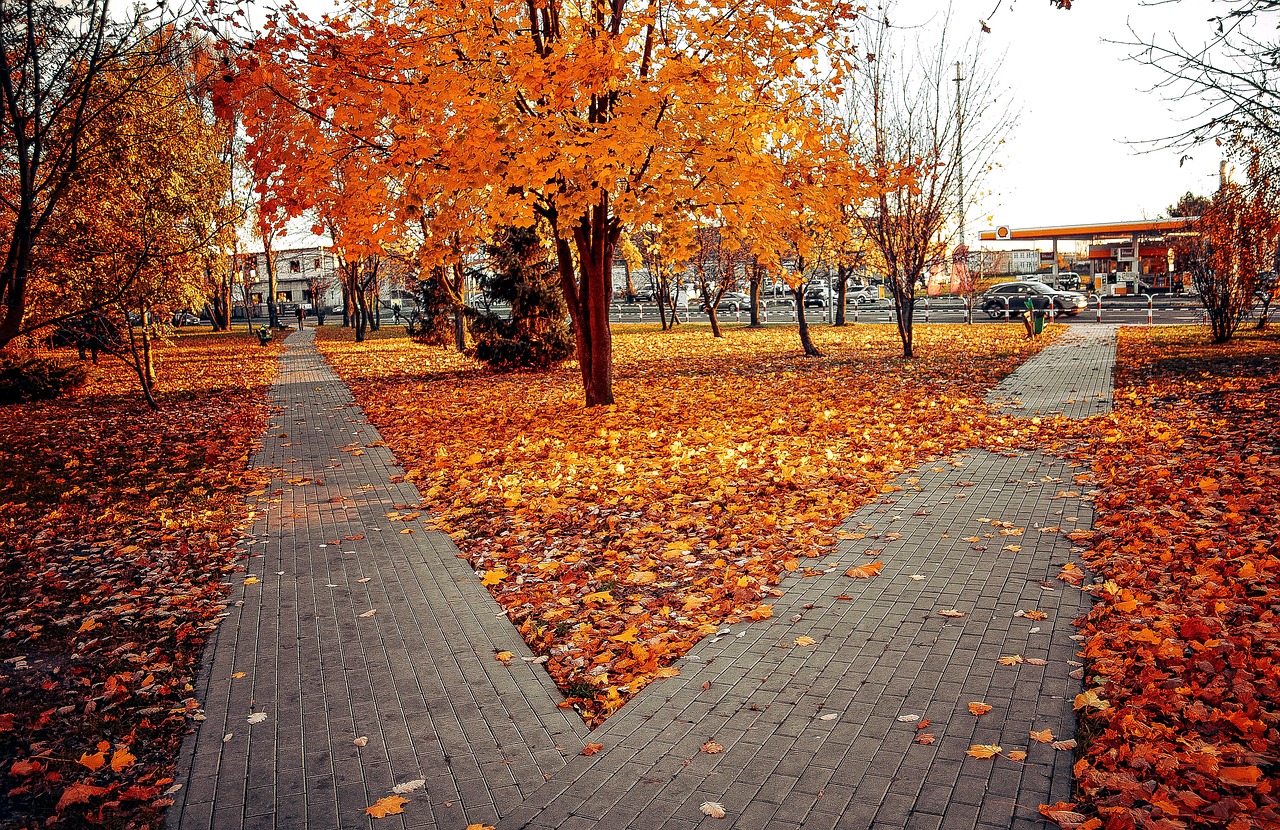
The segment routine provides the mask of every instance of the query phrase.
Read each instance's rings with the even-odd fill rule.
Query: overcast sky
[[[1155,218],[1188,190],[1205,194],[1216,188],[1220,155],[1215,147],[1197,148],[1180,167],[1180,151],[1145,152],[1133,143],[1179,133],[1196,110],[1193,100],[1172,104],[1150,88],[1162,78],[1156,70],[1127,58],[1131,50],[1107,41],[1131,41],[1130,26],[1142,37],[1168,41],[1172,31],[1186,44],[1200,44],[1211,30],[1207,21],[1211,6],[1206,0],[1184,0],[1153,7],[1137,0],[1076,0],[1071,11],[1056,10],[1045,0],[1005,0],[992,16],[998,0],[953,0],[952,25],[958,32],[990,16],[985,45],[991,54],[1004,54],[1003,75],[1017,103],[1018,125],[1006,145],[1003,165],[987,181],[993,195],[968,218],[969,232],[1002,224],[1019,227]],[[898,2],[898,15],[905,24],[909,15],[926,16],[930,5],[945,11],[946,3]]]
[[[891,22],[897,25],[937,24],[951,7],[952,37],[961,40],[979,32],[979,20],[987,20],[992,32],[982,35],[984,48],[993,58],[1004,54],[1002,76],[1014,99],[1019,121],[1005,147],[1001,165],[985,183],[990,195],[968,215],[971,245],[978,230],[1001,224],[1019,227],[1155,218],[1187,191],[1205,194],[1215,189],[1220,157],[1215,147],[1198,148],[1180,165],[1181,152],[1170,150],[1146,152],[1134,143],[1176,134],[1196,111],[1194,100],[1171,104],[1150,88],[1162,78],[1156,70],[1127,58],[1130,50],[1109,41],[1130,41],[1130,25],[1141,37],[1167,41],[1172,31],[1188,45],[1201,43],[1210,32],[1211,0],[1185,0],[1153,6],[1142,0],[1075,0],[1072,11],[1056,10],[1045,0],[898,0]],[[334,7],[332,0],[303,0],[302,7],[313,15]],[[305,220],[289,235],[300,243],[307,237]]]

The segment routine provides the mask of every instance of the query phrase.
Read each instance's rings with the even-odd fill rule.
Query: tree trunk
[[[668,326],[666,301],[668,290],[667,284],[663,281],[659,281],[658,289],[655,293],[655,298],[659,312],[662,331],[668,331]]]
[[[138,377],[143,395],[150,409],[154,411],[160,409],[153,395],[151,383],[145,365],[145,358],[139,352],[134,327],[126,310],[123,315],[129,338],[130,360],[128,361]],[[144,337],[145,335],[145,317],[144,319]]]
[[[846,266],[842,264],[838,268],[838,280],[837,301],[834,326],[842,326],[846,325],[846,304],[847,292],[848,270]]]
[[[793,289],[797,312],[797,319],[800,338],[805,355],[813,357],[823,357],[822,353],[818,350],[812,341],[806,319],[803,299],[805,283],[801,283],[797,288]]]
[[[268,324],[273,329],[278,328],[280,324],[276,300],[278,285],[272,250],[269,238],[264,238],[265,265],[268,276],[268,295],[267,302],[269,319]]]
[[[906,279],[905,286],[902,279],[892,278],[892,286],[897,314],[897,325],[901,341],[903,345],[903,357],[907,359],[913,358],[913,339],[914,293],[915,275]]]
[[[573,324],[586,406],[613,405],[611,350],[611,334],[609,326],[609,304],[611,297],[612,258],[620,232],[620,223],[610,213],[607,195],[602,195],[599,202],[580,218],[572,230],[572,241],[576,248],[578,259],[576,272],[569,240],[560,235],[555,215],[551,217],[556,234],[557,263],[563,291]]]
[[[10,244],[0,277],[0,297],[3,303],[3,316],[0,320],[0,350],[8,345],[20,332],[26,308],[25,301],[34,241],[32,227],[34,220],[28,195],[24,192],[21,197],[19,209],[15,217],[10,239]]]
[[[451,266],[453,281],[453,292],[459,304],[455,311],[454,318],[454,328],[455,348],[458,353],[464,353],[466,349],[466,331],[464,310],[465,306],[465,273],[461,262],[455,261]]]

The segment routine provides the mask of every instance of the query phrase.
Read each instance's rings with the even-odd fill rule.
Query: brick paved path
[[[412,485],[389,483],[400,471],[377,433],[312,346],[313,330],[290,335],[273,395],[278,409],[253,464],[282,471],[263,498],[251,533],[250,586],[238,575],[232,605],[210,649],[197,691],[207,717],[180,755],[178,782],[183,784],[166,816],[169,828],[327,828],[368,826],[365,808],[397,784],[420,778],[427,782],[408,821],[380,821],[380,826],[464,827],[470,822],[494,823],[499,810],[517,803],[580,751],[586,730],[576,713],[556,708],[560,697],[543,668],[517,659],[505,667],[492,657],[499,649],[532,656],[447,536],[384,517],[397,504],[416,504],[420,498]],[[251,713],[265,713],[265,721],[250,725]],[[369,739],[362,748],[352,742],[362,735]]]
[[[1042,827],[1035,807],[1070,795],[1072,753],[1030,741],[1032,728],[1068,738],[1074,732],[1073,619],[1088,609],[1088,596],[1054,577],[1073,554],[1065,532],[1092,523],[1091,506],[1079,497],[1070,465],[1037,454],[972,451],[900,479],[901,489],[854,513],[837,552],[814,564],[822,575],[788,577],[770,622],[738,625],[703,641],[678,663],[681,675],[649,686],[588,738],[605,748],[593,757],[580,755],[587,734],[537,665],[494,661],[494,650],[530,653],[445,535],[421,531],[406,536],[383,514],[419,497],[411,486],[388,483],[398,468],[346,391],[315,353],[309,332],[291,336],[275,395],[281,408],[254,463],[284,470],[255,527],[250,572],[262,581],[239,589],[244,601],[220,628],[198,691],[209,718],[184,748],[170,828],[367,827],[364,808],[405,780],[427,779],[400,815],[375,826],[463,828],[472,821],[514,828],[947,828]],[[1058,389],[1040,393],[1064,401],[1082,369],[1103,364],[1114,334],[1088,346],[1050,346],[1084,352],[1088,359],[1060,365]],[[1025,761],[966,758],[970,744],[992,744],[1029,753]],[[1001,394],[1027,396],[1043,368],[1032,367]],[[863,581],[843,575],[848,566],[883,561],[881,574]],[[1091,384],[1088,408],[1067,404],[1076,416],[1110,402],[1109,391]],[[726,820],[707,818],[699,810],[705,800],[724,803]],[[968,712],[970,700],[993,707],[979,718]],[[716,755],[699,751],[708,739],[726,747]],[[1034,609],[1048,614],[1042,622],[1016,614]],[[1019,666],[1000,665],[1006,654],[1025,658]],[[248,725],[250,712],[266,712],[265,722]],[[914,742],[921,733],[935,736],[931,746]]]
[[[1002,406],[1002,411],[1025,416],[1061,414],[1069,418],[1080,419],[1109,412],[1112,406],[1113,372],[1116,350],[1117,326],[1108,324],[1070,326],[1057,340],[1024,364],[988,395],[988,402]]]

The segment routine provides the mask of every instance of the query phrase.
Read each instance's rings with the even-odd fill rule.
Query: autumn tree
[[[234,217],[222,204],[228,172],[220,156],[217,132],[193,94],[191,65],[176,41],[162,34],[134,51],[117,57],[98,90],[104,100],[92,99],[99,112],[83,133],[86,145],[94,148],[63,193],[45,231],[46,244],[33,259],[31,297],[38,309],[92,308],[114,310],[126,328],[135,369],[147,400],[154,405],[150,389],[156,377],[152,340],[173,311],[201,304],[207,269],[226,267],[214,254],[232,232]]]
[[[397,201],[407,207],[427,203],[441,189],[484,194],[484,211],[495,227],[546,221],[555,240],[558,273],[573,325],[586,405],[613,403],[611,343],[608,320],[614,255],[624,229],[659,220],[675,205],[723,203],[752,197],[759,165],[782,115],[814,93],[806,80],[844,70],[844,62],[831,45],[857,13],[849,0],[818,4],[800,0],[667,0],[617,0],[584,8],[558,1],[483,6],[450,1],[424,5],[375,0],[356,13],[311,22],[289,8],[239,61],[238,90],[256,99],[259,114],[288,105],[308,114],[317,135],[326,124],[336,137],[294,142],[275,162],[296,187],[314,182],[332,159],[326,152],[336,142],[368,149],[373,175],[402,183]]]
[[[19,4],[6,4],[0,11],[0,139],[4,159],[3,208],[4,259],[0,269],[0,349],[20,335],[56,321],[52,317],[30,314],[28,303],[36,266],[55,226],[55,215],[86,167],[111,154],[125,135],[111,131],[106,124],[117,117],[116,98],[122,94],[141,104],[149,83],[171,71],[172,43],[178,36],[163,5],[136,5],[123,16],[108,14],[108,3],[97,0],[33,0]],[[84,308],[58,309],[59,317],[73,316]]]
[[[1254,304],[1258,275],[1263,271],[1277,271],[1277,244],[1280,240],[1280,195],[1255,154],[1249,161],[1246,182],[1238,183],[1224,178],[1207,209],[1193,225],[1198,234],[1183,239],[1184,255],[1189,267],[1193,286],[1199,294],[1207,316],[1213,343],[1228,343]]]
[[[660,228],[652,225],[635,234],[635,244],[640,253],[642,261],[652,280],[662,331],[671,330],[679,321],[676,314],[680,284],[678,277],[683,264],[672,235],[664,233]]]
[[[859,160],[872,176],[874,195],[855,212],[861,231],[886,270],[886,284],[892,296],[904,357],[913,357],[913,321],[916,287],[930,263],[944,259],[955,231],[951,221],[960,211],[961,196],[956,177],[966,170],[966,194],[974,191],[1012,124],[1006,93],[997,83],[995,68],[985,62],[977,46],[952,47],[945,22],[935,43],[917,42],[915,50],[904,49],[898,31],[890,23],[888,6],[879,20],[865,19],[859,30],[867,55],[853,79],[844,116],[844,129],[863,154]],[[963,71],[957,100],[951,73],[958,62]],[[956,130],[963,122],[965,143],[958,148]]]
[[[720,225],[700,221],[695,225],[692,235],[692,254],[690,263],[700,307],[708,316],[714,337],[723,337],[717,315],[720,302],[729,289],[736,287],[740,267],[745,256],[740,244],[726,228]]]

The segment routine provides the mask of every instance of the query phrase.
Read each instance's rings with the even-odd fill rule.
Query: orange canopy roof
[[[1171,219],[1153,220],[1024,228],[1008,227],[1008,236],[997,236],[997,229],[984,230],[980,234],[980,241],[1049,240],[1089,240],[1100,237],[1137,234],[1139,235],[1184,230],[1196,221],[1197,217],[1176,217]]]

